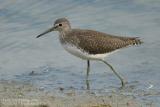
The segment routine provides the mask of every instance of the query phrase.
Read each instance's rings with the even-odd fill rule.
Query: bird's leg
[[[87,60],[87,72],[86,79],[88,80],[90,69],[90,62],[91,61]]]
[[[86,84],[87,90],[90,90],[90,84],[88,79],[86,79]]]
[[[121,81],[122,87],[126,86],[125,85],[125,83],[123,79],[114,69],[109,63],[103,60],[100,60],[103,62],[110,67],[110,68],[114,73]]]
[[[87,60],[87,69],[86,78],[86,82],[87,90],[90,90],[89,78],[88,80],[89,77],[90,67],[90,62],[91,61]]]

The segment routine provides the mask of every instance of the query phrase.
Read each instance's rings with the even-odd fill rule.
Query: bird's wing
[[[111,52],[117,49],[123,48],[129,45],[134,45],[143,43],[137,38],[135,37],[123,37],[115,36],[108,34],[100,32],[89,30],[84,30],[76,29],[78,30],[73,30],[70,37],[71,38],[70,41],[72,41],[74,45],[75,45],[79,48],[83,49],[84,51],[89,53],[92,54],[103,54],[109,52]]]

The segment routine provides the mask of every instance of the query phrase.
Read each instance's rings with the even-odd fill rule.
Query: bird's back
[[[76,46],[78,48],[82,49],[84,51],[89,53],[90,54],[102,54],[114,51],[114,50],[126,47],[130,45],[137,45],[143,43],[136,37],[127,37],[115,36],[108,34],[96,31],[90,30],[76,29],[72,29],[72,31],[66,34],[65,39],[65,41]]]

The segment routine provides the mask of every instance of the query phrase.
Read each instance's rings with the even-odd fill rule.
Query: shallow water
[[[130,94],[143,101],[147,101],[156,103],[157,107],[160,106],[159,102],[160,100],[160,75],[159,71],[160,57],[160,40],[159,36],[160,32],[159,28],[160,26],[160,17],[159,13],[160,9],[160,0],[131,0],[133,1],[125,0],[106,0],[102,1],[96,0],[53,0],[47,0],[43,1],[35,0],[0,0],[0,52],[0,80],[14,80],[28,82],[37,85],[37,87],[50,92],[54,90],[58,90],[60,88],[69,89],[74,88],[79,91],[86,90],[86,84],[85,78],[86,70],[86,62],[71,55],[64,51],[59,42],[57,32],[51,33],[41,38],[37,39],[35,37],[42,32],[53,25],[54,20],[61,17],[66,17],[70,20],[73,27],[92,29],[117,35],[141,37],[144,42],[141,46],[137,46],[128,48],[111,55],[106,60],[113,65],[115,69],[123,75],[128,81],[127,87],[122,94]],[[98,94],[103,94],[110,91],[117,90],[120,85],[120,81],[113,75],[110,69],[100,62],[91,62],[91,70],[89,79],[90,89]]]

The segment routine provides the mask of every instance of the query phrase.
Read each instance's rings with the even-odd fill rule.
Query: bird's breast
[[[90,54],[82,49],[77,47],[73,45],[68,43],[64,43],[63,45],[62,43],[63,48],[68,52],[73,55],[82,59],[86,60],[90,59],[88,60],[97,60],[104,59],[104,56],[105,58],[107,54]]]

